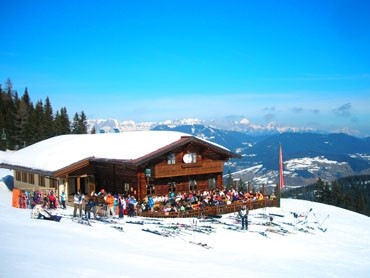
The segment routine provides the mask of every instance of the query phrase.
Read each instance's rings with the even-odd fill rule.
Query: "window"
[[[146,186],[147,191],[147,195],[151,195],[155,194],[155,188],[153,184],[150,184]]]
[[[16,171],[16,179],[17,181],[21,181],[21,176],[22,176],[20,171]]]
[[[192,191],[197,190],[197,181],[195,179],[191,179],[190,181],[189,179],[189,190]]]
[[[27,173],[23,172],[22,173],[22,182],[23,182],[27,183],[28,179],[27,178]]]
[[[38,185],[44,187],[45,187],[45,177],[41,175],[39,175],[38,181]]]
[[[167,161],[169,165],[177,164],[176,163],[176,158],[175,154],[169,154],[167,158]]]
[[[191,162],[192,163],[196,163],[197,161],[197,154],[196,153],[192,153],[190,154],[192,159]]]
[[[215,189],[216,189],[216,179],[214,178],[209,178],[208,181],[208,188],[212,190]]]
[[[58,188],[57,187],[58,183],[56,179],[50,179],[50,187]]]
[[[174,182],[169,182],[168,185],[168,191],[169,193],[174,192],[176,192],[176,183]]]
[[[34,174],[29,173],[28,176],[28,180],[29,184],[34,184]]]

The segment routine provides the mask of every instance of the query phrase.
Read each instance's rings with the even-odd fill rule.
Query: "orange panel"
[[[16,188],[13,188],[12,202],[12,206],[18,208],[19,208],[19,199],[21,194],[21,190]]]

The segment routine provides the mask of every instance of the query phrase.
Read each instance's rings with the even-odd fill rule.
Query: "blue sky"
[[[7,1],[1,5],[2,14],[0,56],[0,84],[8,78],[12,80],[14,89],[22,96],[26,86],[33,101],[44,100],[48,95],[55,110],[66,107],[70,116],[83,110],[89,118],[115,118],[119,120],[154,121],[187,118],[214,119],[230,116],[245,117],[254,123],[264,125],[273,122],[283,125],[300,127],[307,126],[329,131],[346,131],[355,135],[370,136],[370,1],[347,1],[247,1],[154,1],[127,0],[117,1],[20,1]]]

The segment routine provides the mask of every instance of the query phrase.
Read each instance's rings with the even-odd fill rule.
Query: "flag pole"
[[[279,153],[279,183],[278,187],[279,197],[279,206],[280,208],[280,204],[281,194],[284,187],[284,183],[283,166],[283,162],[282,147],[280,142]]]

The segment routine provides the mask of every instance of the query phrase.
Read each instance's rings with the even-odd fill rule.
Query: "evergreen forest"
[[[43,101],[39,100],[34,104],[31,99],[27,87],[21,96],[13,88],[11,80],[7,78],[4,88],[0,84],[0,150],[15,150],[20,149],[35,143],[58,135],[71,134],[87,134],[87,118],[83,111],[74,115],[72,121],[69,118],[67,108],[63,107],[54,112],[49,96]]]
[[[370,216],[370,175],[360,175],[356,176],[345,177],[332,182],[324,181],[319,178],[316,183],[302,187],[288,190],[282,193],[282,197],[287,198],[294,198],[318,202],[327,204],[346,209],[369,216]]]

